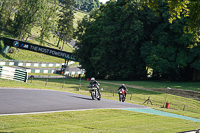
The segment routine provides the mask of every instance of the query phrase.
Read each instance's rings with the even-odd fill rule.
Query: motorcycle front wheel
[[[122,99],[123,96],[119,94],[119,100],[121,103]]]
[[[122,102],[125,102],[125,96],[122,97]]]
[[[100,94],[96,89],[96,96],[97,100],[101,100]]]

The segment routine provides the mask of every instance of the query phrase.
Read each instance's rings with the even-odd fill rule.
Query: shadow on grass
[[[13,132],[0,132],[1,133],[15,133]]]
[[[15,58],[12,58],[6,54],[1,52],[0,53],[4,58],[12,60]]]
[[[46,44],[49,48],[49,46],[52,47],[50,46],[55,47],[57,46],[55,45],[44,40],[43,39],[43,43],[44,47]],[[41,39],[37,38],[33,39],[37,41],[40,43]]]

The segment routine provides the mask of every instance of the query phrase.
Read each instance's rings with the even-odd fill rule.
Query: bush
[[[4,47],[4,43],[3,40],[0,40],[0,49],[1,51]]]
[[[8,53],[16,53],[16,48],[10,48],[8,51]]]

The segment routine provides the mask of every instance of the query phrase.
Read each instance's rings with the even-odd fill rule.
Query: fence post
[[[81,75],[80,77],[79,86],[79,91],[81,87]]]
[[[185,106],[184,104],[183,111],[185,110]]]
[[[64,88],[65,81],[64,80],[62,88]]]
[[[115,89],[113,92],[113,96],[114,98]]]
[[[48,79],[49,78],[47,78],[45,86],[47,85]]]
[[[131,94],[130,101],[132,98],[132,92]]]

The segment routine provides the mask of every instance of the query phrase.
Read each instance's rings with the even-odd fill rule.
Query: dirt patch
[[[171,88],[167,93],[169,94],[176,95],[184,97],[191,98],[196,100],[200,100],[200,92],[189,90],[185,90],[181,89]],[[130,85],[126,85],[127,87],[139,89],[144,90],[157,92],[162,93],[166,93],[166,89],[160,88],[146,88],[139,86]],[[100,81],[101,83],[105,83],[109,84],[118,85],[120,86],[122,84],[116,83],[106,82]]]

